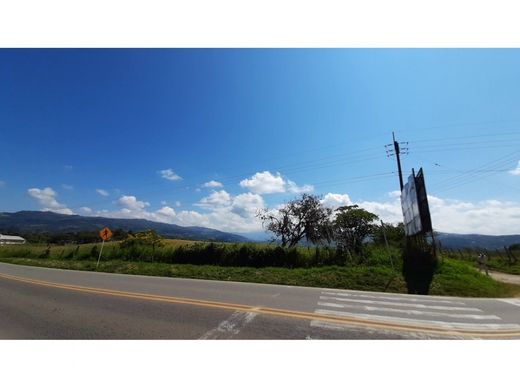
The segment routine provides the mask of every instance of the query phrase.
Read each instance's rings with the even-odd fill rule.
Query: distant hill
[[[468,234],[438,233],[437,240],[441,242],[442,247],[448,249],[476,248],[489,249],[489,250],[502,249],[511,245],[520,243],[520,235],[504,235],[494,236],[490,235]]]
[[[193,226],[187,227],[164,223],[155,222],[143,219],[124,219],[60,214],[51,212],[33,211],[21,211],[12,213],[0,212],[0,233],[10,232],[19,234],[44,232],[55,233],[90,231],[99,230],[104,227],[108,227],[112,230],[121,229],[127,231],[137,232],[153,228],[158,234],[169,238],[227,242],[248,242],[248,239],[240,235],[207,228]]]

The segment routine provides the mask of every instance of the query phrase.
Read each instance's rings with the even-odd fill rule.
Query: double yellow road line
[[[322,321],[350,326],[401,332],[416,332],[444,336],[459,336],[471,338],[520,338],[520,331],[496,330],[456,330],[433,326],[414,324],[407,324],[387,321],[362,319],[354,316],[344,316],[324,315],[315,313],[246,305],[194,299],[115,290],[57,283],[0,273],[0,278],[41,286],[85,293],[91,293],[110,296],[176,304],[182,304],[202,307],[245,312],[252,312],[267,315],[315,321]]]

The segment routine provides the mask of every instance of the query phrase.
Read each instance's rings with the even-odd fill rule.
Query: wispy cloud
[[[138,201],[136,197],[132,196],[125,195],[121,197],[120,197],[118,201],[119,204],[131,210],[141,210],[151,205],[150,204],[150,203],[142,201]]]
[[[510,171],[508,172],[513,175],[518,176],[520,175],[520,161],[518,161],[518,164],[516,168]]]
[[[72,210],[66,207],[66,205],[60,203],[56,200],[57,194],[51,187],[47,187],[42,189],[36,188],[32,188],[28,189],[28,193],[31,197],[35,199],[44,207],[41,211],[50,211],[63,214],[73,214]]]
[[[71,185],[65,184],[60,185],[62,186],[62,188],[68,191],[71,191],[75,188]]]
[[[178,175],[171,169],[164,169],[157,172],[161,175],[161,177],[167,180],[174,181],[181,180],[182,178]]]
[[[284,192],[296,193],[313,192],[315,188],[311,185],[298,186],[294,181],[286,180],[278,173],[275,175],[268,171],[264,171],[262,172],[258,172],[249,178],[240,181],[240,186],[249,190],[254,193],[263,194],[286,193]]]
[[[209,207],[209,208],[228,205],[230,203],[231,197],[229,193],[224,190],[214,191],[208,196],[201,199],[196,205],[202,207]]]
[[[295,182],[288,180],[287,181],[287,191],[293,193],[310,193],[314,191],[314,186],[308,184],[301,186],[297,186]]]
[[[108,195],[109,197],[109,192],[103,189],[96,189],[96,191],[99,195],[107,197]]]
[[[213,180],[210,181],[203,184],[203,187],[208,188],[216,188],[223,187],[223,184],[217,181]]]
[[[2,180],[0,180],[0,187],[4,187],[6,184],[6,182]]]

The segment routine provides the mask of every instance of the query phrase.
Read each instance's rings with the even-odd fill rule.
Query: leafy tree
[[[378,225],[374,227],[373,236],[374,242],[381,245],[385,243],[384,239],[385,235],[389,245],[391,246],[404,247],[405,241],[404,223],[398,223],[397,225],[387,224],[385,222],[384,226]]]
[[[304,238],[314,244],[318,243],[324,240],[330,242],[332,236],[332,232],[330,218],[332,214],[332,209],[324,207],[320,201],[320,197],[303,193],[300,198],[291,201],[281,208],[277,210],[271,211],[267,209],[260,211],[257,215],[262,221],[265,229],[273,233],[281,242],[281,247],[294,247]]]
[[[151,261],[153,261],[156,247],[159,247],[163,245],[163,240],[161,236],[156,233],[153,229],[151,229],[133,234],[129,233],[126,239],[120,243],[120,248],[128,248],[140,246],[152,246],[152,256]]]
[[[363,209],[358,207],[357,205],[339,207],[333,224],[334,236],[338,249],[348,251],[352,251],[358,254],[362,253],[362,244],[365,239],[375,231],[376,227],[375,221],[378,221],[378,216]]]
[[[93,245],[90,252],[90,258],[95,259],[97,259],[99,255],[99,251],[97,247],[97,245]]]
[[[514,251],[520,250],[520,244],[513,244],[511,245],[510,245],[508,249],[511,251],[515,250]]]

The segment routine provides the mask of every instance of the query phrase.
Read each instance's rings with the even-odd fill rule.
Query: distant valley
[[[33,211],[21,211],[12,213],[6,212],[0,212],[0,233],[15,233],[19,234],[44,232],[53,233],[92,231],[99,230],[106,226],[113,230],[119,229],[136,232],[149,229],[153,229],[159,234],[165,237],[181,239],[226,242],[268,242],[271,236],[265,232],[241,234],[232,233],[196,226],[185,227],[177,225],[150,221],[143,219],[124,219],[60,214],[51,212]],[[502,235],[494,236],[490,235],[442,233],[437,234],[437,239],[445,249],[480,248],[491,250],[502,249],[511,245],[520,243],[520,235]]]
[[[108,227],[113,230],[119,229],[135,232],[152,229],[164,237],[182,239],[227,242],[248,242],[248,239],[240,235],[207,228],[194,226],[186,227],[170,224],[150,221],[143,219],[126,219],[69,215],[39,211],[22,211],[12,213],[0,212],[0,233],[13,233],[22,234],[27,231],[32,233],[41,232],[55,233],[70,232],[93,231]]]

